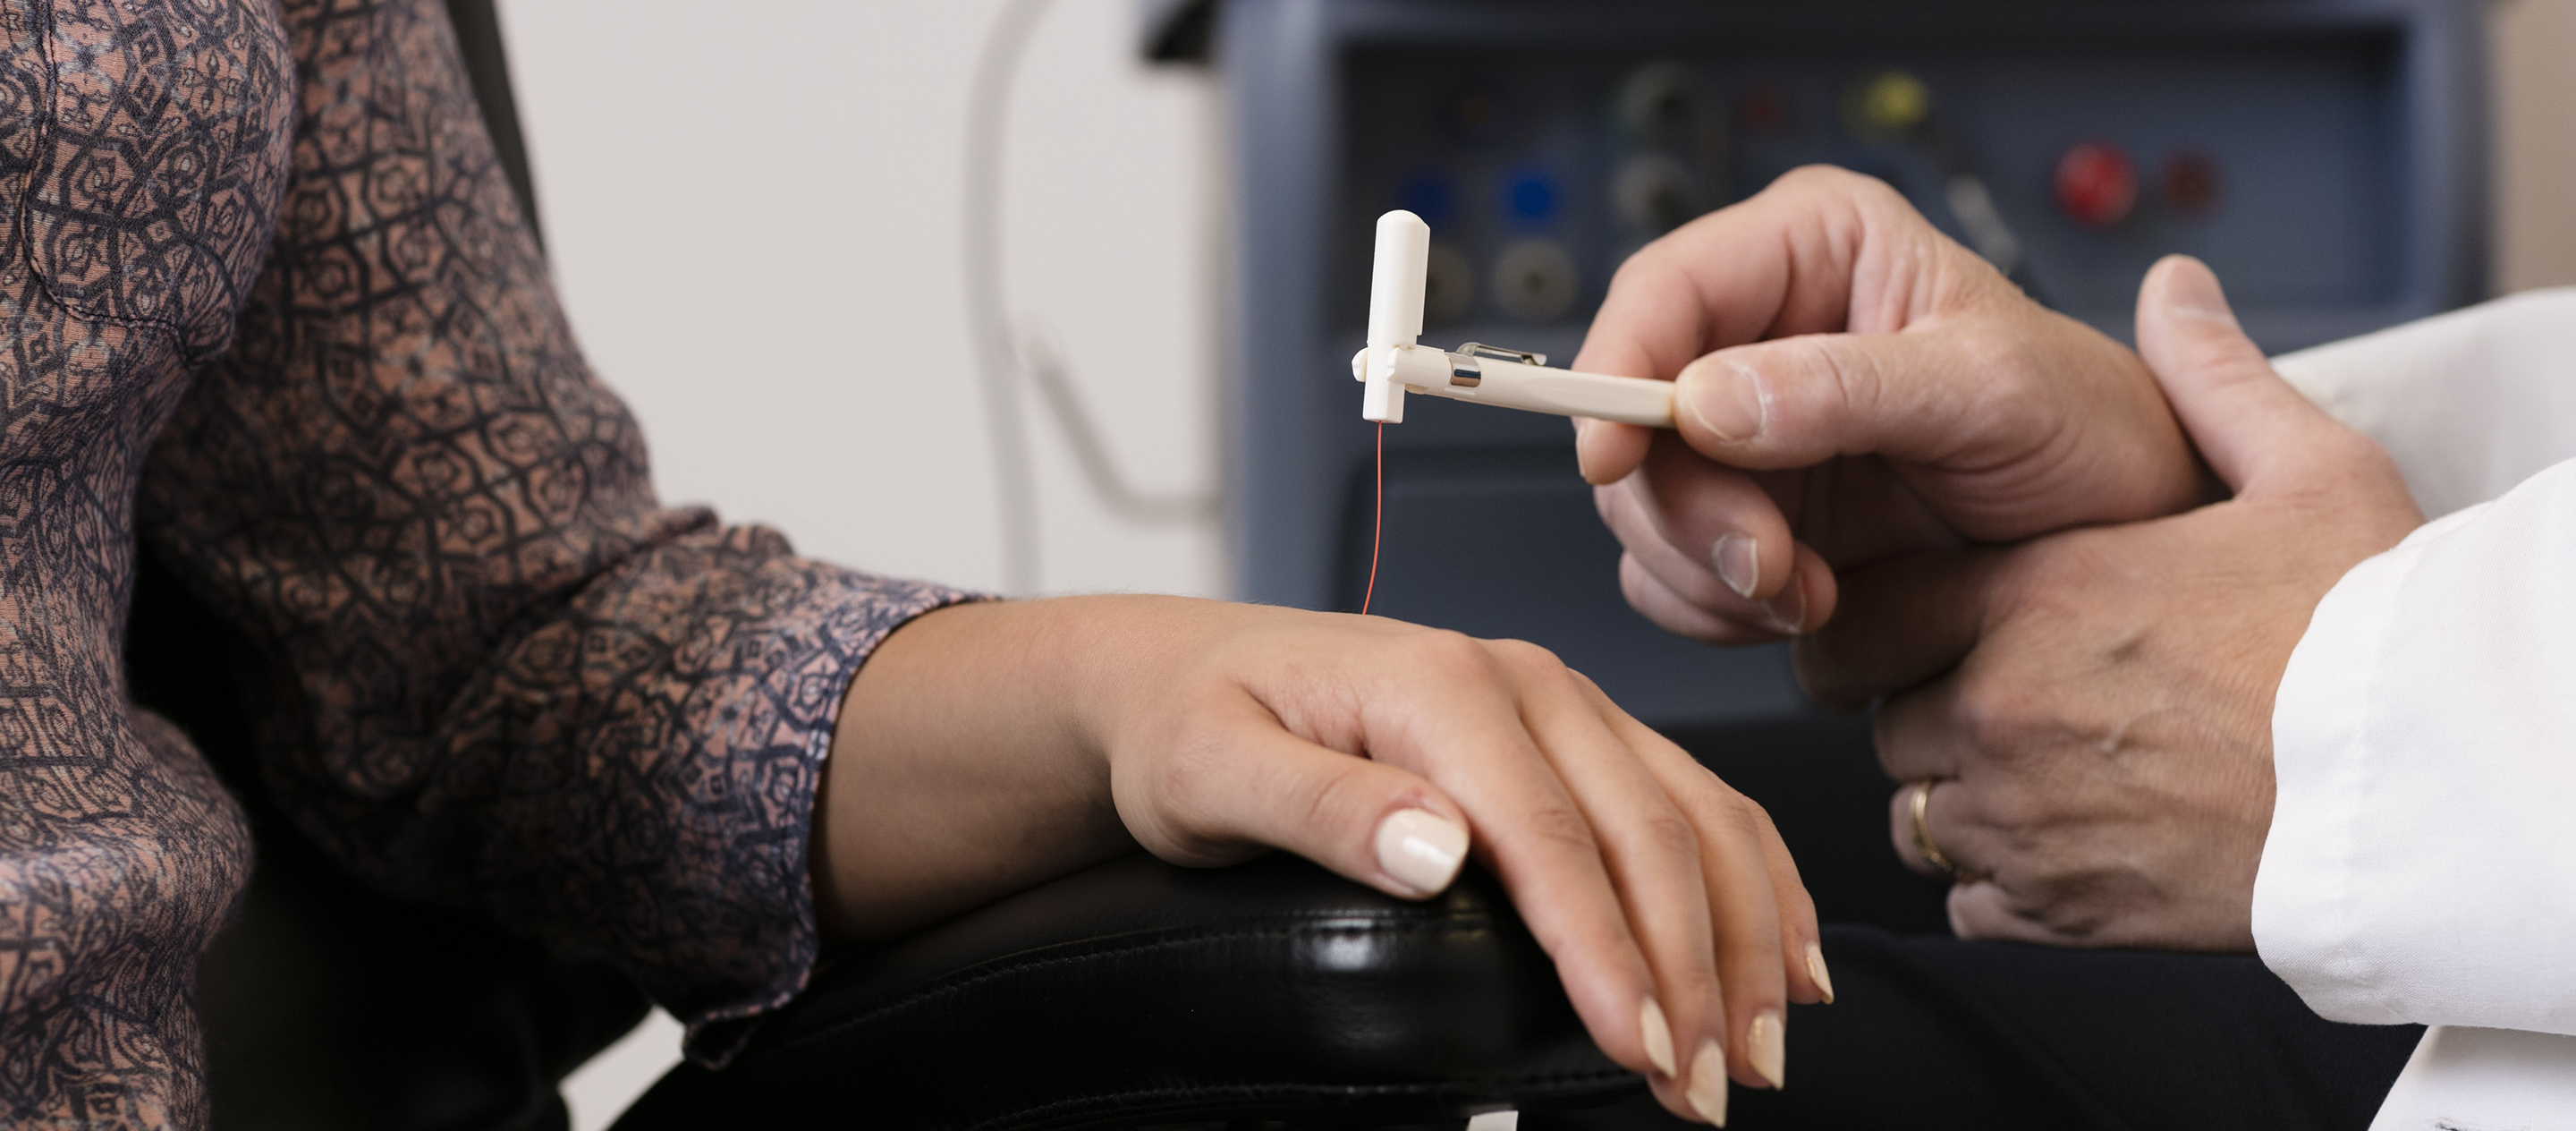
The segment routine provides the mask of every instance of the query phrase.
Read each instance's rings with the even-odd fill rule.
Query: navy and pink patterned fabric
[[[208,1118],[193,987],[200,958],[246,883],[252,851],[240,811],[177,729],[129,705],[120,659],[138,541],[255,645],[254,704],[266,788],[341,865],[389,893],[477,911],[572,956],[611,960],[693,1027],[693,1055],[720,1061],[748,1019],[800,989],[818,945],[805,866],[810,809],[842,692],[875,643],[908,618],[964,595],[799,559],[779,533],[656,502],[636,421],[584,365],[475,107],[438,0],[0,0],[0,604],[0,1125],[43,1128],[199,1127]]]

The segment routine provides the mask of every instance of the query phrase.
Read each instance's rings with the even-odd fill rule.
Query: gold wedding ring
[[[1912,839],[1919,857],[1945,878],[1955,882],[1962,878],[1961,869],[1936,844],[1929,831],[1927,818],[1929,796],[1940,779],[1926,778],[1912,784],[1912,797],[1910,803]]]

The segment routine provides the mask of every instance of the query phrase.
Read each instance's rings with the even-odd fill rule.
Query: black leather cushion
[[[1095,867],[880,949],[832,956],[801,999],[762,1024],[751,1046],[724,1072],[684,1067],[667,1076],[617,1123],[617,1131],[743,1126],[1048,1129],[1226,1120],[1391,1125],[1462,1117],[1493,1105],[1532,1110],[1618,1101],[1644,1086],[1600,1055],[1572,1012],[1550,961],[1510,909],[1498,882],[1474,868],[1443,898],[1419,904],[1396,900],[1284,855],[1221,871],[1182,869],[1139,854]]]

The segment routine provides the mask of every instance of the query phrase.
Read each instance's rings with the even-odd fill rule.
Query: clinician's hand
[[[2175,256],[2150,273],[2140,324],[2142,350],[2192,438],[2235,497],[2175,517],[2050,536],[2011,550],[1933,551],[1846,574],[1842,616],[1800,645],[1803,678],[1847,700],[1894,692],[1876,716],[1881,762],[1899,782],[1931,782],[1926,832],[1965,877],[1951,891],[1950,915],[1960,936],[2081,945],[2250,950],[2252,885],[2272,810],[2271,718],[2275,689],[2317,603],[2351,566],[2398,543],[2422,518],[2385,451],[2306,402],[2237,328],[2214,277],[2199,262]],[[1909,784],[1893,799],[1893,834],[1901,854],[1920,871],[1939,874],[1915,847]]]
[[[1693,222],[1640,251],[1621,267],[1575,366],[1588,371],[1677,380],[1677,434],[1587,421],[1578,448],[1605,518],[1627,548],[1621,578],[1632,605],[1668,630],[1714,643],[1753,643],[1816,628],[1830,617],[1837,598],[1833,570],[1923,548],[2016,539],[2081,524],[2170,514],[2206,497],[2202,475],[2152,379],[2134,353],[2082,324],[2037,306],[1980,258],[1938,232],[1883,182],[1820,166],[1789,173],[1756,197]]]
[[[843,938],[893,935],[1136,847],[1187,865],[1219,865],[1282,848],[1399,897],[1426,898],[1447,887],[1469,850],[1501,878],[1602,1050],[1644,1075],[1675,1114],[1722,1117],[1727,1078],[1753,1087],[1782,1079],[1784,1005],[1828,996],[1812,905],[1767,815],[1687,755],[1613,706],[1590,682],[1531,644],[1479,640],[1388,620],[1173,598],[1098,597],[956,606],[922,616],[883,642],[848,690],[816,819],[813,879],[825,929]]]

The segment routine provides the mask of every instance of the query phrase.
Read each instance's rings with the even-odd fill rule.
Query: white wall
[[[730,519],[775,523],[809,554],[875,570],[996,588],[1003,582],[991,454],[965,332],[960,211],[968,80],[1001,0],[502,0],[501,13],[556,281],[588,357],[644,421],[664,499],[713,502]],[[1213,97],[1204,72],[1138,64],[1132,0],[1057,0],[1038,27],[1013,99],[1006,152],[1005,266],[1014,318],[1055,342],[1136,486],[1165,495],[1215,490]],[[1146,529],[1115,521],[1090,497],[1053,426],[1031,400],[1043,525],[1041,589],[1221,593],[1224,583],[1214,522]],[[657,1022],[584,1070],[568,1088],[579,1128],[600,1127],[675,1057],[677,1027]]]
[[[777,524],[808,553],[862,567],[991,588],[1002,584],[994,475],[964,318],[960,209],[968,81],[998,0],[775,0],[714,6],[701,0],[503,0],[503,19],[557,282],[589,358],[644,420],[665,499],[714,502],[729,518]],[[1039,27],[1013,99],[1006,154],[1005,274],[1016,320],[1057,343],[1132,479],[1151,492],[1214,490],[1212,96],[1205,72],[1135,63],[1136,16],[1130,0],[1058,0]],[[1044,520],[1042,590],[1221,591],[1214,523],[1148,530],[1115,522],[1089,496],[1048,419],[1032,411]]]

